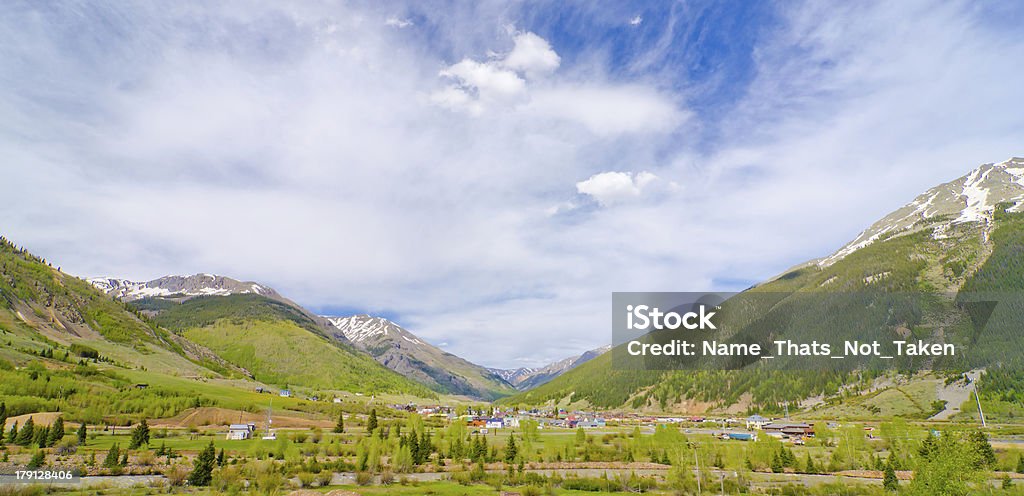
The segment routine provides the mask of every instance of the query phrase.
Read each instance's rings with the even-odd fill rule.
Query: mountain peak
[[[108,277],[96,277],[87,279],[88,282],[107,294],[124,301],[132,301],[150,297],[159,297],[182,296],[186,297],[205,296],[225,296],[235,294],[254,294],[271,297],[279,296],[272,288],[250,281],[240,281],[224,276],[205,273],[186,276],[171,275],[144,282]]]
[[[927,227],[934,227],[933,236],[940,240],[953,226],[969,223],[978,223],[987,234],[997,203],[1013,203],[1009,211],[1020,211],[1024,206],[1024,158],[1013,157],[998,163],[987,163],[952,181],[932,188],[920,195],[911,202],[889,214],[862,232],[852,241],[830,256],[816,262],[821,267],[828,266],[856,251],[870,245],[876,241],[914,232]]]

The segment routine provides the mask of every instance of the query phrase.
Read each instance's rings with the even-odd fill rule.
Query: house
[[[228,430],[226,438],[228,440],[244,440],[252,438],[252,436],[255,430],[255,423],[248,423],[246,424],[230,424]]]
[[[814,429],[812,425],[805,423],[773,423],[764,424],[761,429],[767,433],[779,433],[786,436],[814,436]]]
[[[488,429],[499,429],[504,427],[503,419],[492,418],[488,418],[485,423],[485,427]]]
[[[606,424],[604,418],[595,418],[591,419],[579,420],[576,424],[577,427],[588,429],[591,428],[603,428]]]
[[[293,396],[290,390],[284,389],[286,390],[281,390],[279,394],[280,397],[285,397],[285,398]]]
[[[334,398],[333,399],[333,403],[338,404],[342,403],[342,399],[337,397],[336,397]]]
[[[756,434],[750,433],[728,432],[723,435],[723,438],[731,440],[748,441],[756,441],[757,439]]]
[[[771,423],[771,420],[756,414],[751,416],[746,419],[746,429],[755,429],[759,430],[765,425]]]
[[[502,419],[504,428],[519,428],[519,417],[507,416]]]

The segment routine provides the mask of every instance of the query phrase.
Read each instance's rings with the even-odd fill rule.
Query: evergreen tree
[[[372,409],[369,416],[366,427],[367,432],[369,435],[373,431],[378,428],[378,421],[377,416],[376,409]]]
[[[805,464],[805,473],[810,474],[817,474],[817,469],[811,456],[809,450],[806,455]]]
[[[59,415],[50,427],[49,432],[48,446],[53,446],[62,440],[65,435],[65,429],[63,419]]]
[[[216,461],[218,466],[223,466],[225,462],[225,450],[222,448],[218,454]]]
[[[49,435],[49,427],[37,427],[34,432],[33,437],[32,443],[36,445],[40,448],[46,448],[48,443]]]
[[[332,432],[339,433],[344,433],[344,412],[339,412],[338,420]]]
[[[420,463],[419,457],[420,453],[419,440],[417,434],[417,432],[413,429],[410,433],[407,439],[407,443],[412,460],[413,465],[419,465]]]
[[[419,448],[420,456],[419,454],[420,463],[426,463],[429,459],[433,449],[431,442],[431,436],[430,431],[425,431],[420,439]]]
[[[783,464],[778,452],[773,452],[770,466],[772,473],[780,473],[784,471]]]
[[[891,464],[887,464],[884,471],[883,486],[886,490],[894,492],[898,490],[899,486],[898,480],[894,469]]]
[[[1017,473],[1021,473],[1024,474],[1024,455],[1019,455],[1016,470]]]
[[[129,447],[129,449],[137,449],[144,444],[149,445],[150,435],[148,424],[144,418],[133,430]]]
[[[121,467],[125,467],[128,465],[129,461],[129,452],[128,450],[124,450],[122,454],[122,457],[119,464]]]
[[[14,443],[21,446],[27,446],[33,443],[35,431],[33,418],[31,416],[21,428],[18,432]]]
[[[518,450],[514,439],[514,435],[510,434],[508,440],[505,451],[505,459],[506,463],[511,464],[514,462],[518,454]]]
[[[969,439],[974,448],[978,454],[978,461],[979,467],[991,467],[995,465],[997,461],[994,451],[987,437],[984,432],[979,430],[971,432]]]
[[[77,430],[77,434],[78,440],[80,445],[84,446],[86,444],[87,436],[87,424],[83,421],[80,425],[79,429]]]
[[[0,446],[3,446],[5,443],[5,438],[4,434],[3,429],[6,424],[7,417],[6,406],[4,402],[0,402]]]
[[[188,478],[189,484],[193,486],[206,486],[210,484],[212,477],[212,472],[215,463],[216,451],[212,440],[208,446],[201,451],[194,461],[194,467]]]
[[[120,457],[120,452],[119,447],[117,443],[115,443],[108,452],[103,462],[102,466],[105,468],[113,468],[118,466]]]
[[[42,467],[45,462],[45,453],[41,450],[37,450],[34,454],[27,466],[28,469],[36,469]]]
[[[8,442],[16,444],[16,441],[19,433],[18,424],[15,420],[8,434],[7,439]]]

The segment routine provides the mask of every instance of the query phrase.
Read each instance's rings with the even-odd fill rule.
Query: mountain
[[[879,331],[933,341],[970,343],[969,355],[948,359],[946,369],[969,370],[1020,361],[1011,350],[1024,348],[1024,335],[1018,332],[1024,303],[1012,301],[987,310],[991,315],[981,315],[970,299],[978,294],[1020,295],[1024,285],[1024,159],[1014,158],[1000,163],[985,164],[955,180],[930,189],[912,201],[878,221],[833,254],[800,265],[741,294],[737,301],[757,303],[738,309],[731,335],[722,335],[722,340],[740,336],[754,336],[779,329],[787,329],[771,338],[806,342],[857,329]],[[581,402],[598,407],[626,407],[678,411],[718,410],[780,412],[785,407],[813,397],[843,401],[844,394],[872,389],[871,383],[883,372],[827,370],[781,371],[785,359],[755,362],[740,370],[701,369],[687,370],[629,370],[613,366],[611,352],[583,364],[545,384],[503,400],[508,403]],[[891,294],[919,295],[916,300],[894,307]],[[976,341],[978,321],[986,322],[987,339]],[[943,363],[919,362],[903,373]],[[915,414],[923,418],[930,415],[926,401]],[[854,306],[844,295],[859,295],[864,299]],[[778,326],[779,322],[800,325]]]
[[[105,293],[123,301],[134,301],[146,298],[158,297],[169,298],[183,298],[214,295],[223,296],[238,294],[253,294],[276,298],[280,297],[273,289],[251,281],[243,282],[227,277],[210,274],[198,274],[189,276],[167,276],[146,282],[134,282],[123,279],[104,277],[90,278],[86,280]]]
[[[489,370],[431,345],[395,323],[383,318],[366,315],[356,315],[344,317],[325,317],[339,334],[369,354],[386,367],[423,384],[438,392],[469,396],[478,399],[491,400],[513,393],[513,387],[500,377]]]
[[[527,390],[548,382],[562,374],[610,350],[612,346],[608,345],[575,356],[566,358],[539,368],[497,369],[488,369],[493,373],[497,375],[520,390]]]

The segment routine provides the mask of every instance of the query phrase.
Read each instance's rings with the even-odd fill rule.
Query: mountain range
[[[273,306],[277,301],[281,315],[293,313],[291,320],[295,324],[366,353],[386,367],[439,393],[461,395],[476,399],[493,400],[542,383],[590,359],[597,351],[592,351],[527,372],[523,371],[511,383],[500,372],[485,368],[433,346],[392,321],[369,315],[335,316],[318,316],[287,299],[271,287],[251,281],[242,281],[219,275],[202,273],[188,276],[173,275],[141,282],[109,277],[88,278],[88,282],[98,289],[119,300],[129,302],[157,321],[215,349],[220,347],[207,332],[201,332],[179,321],[196,312],[207,312],[213,306],[215,315],[222,318],[238,313],[236,306]],[[220,352],[231,356],[235,350],[224,349]],[[202,328],[215,324],[204,321]],[[247,312],[257,312],[253,307]]]
[[[546,366],[537,368],[498,369],[494,368],[488,370],[520,390],[527,390],[545,383],[610,350],[611,346],[607,345],[596,349],[588,351],[582,354],[566,358],[552,363]]]

